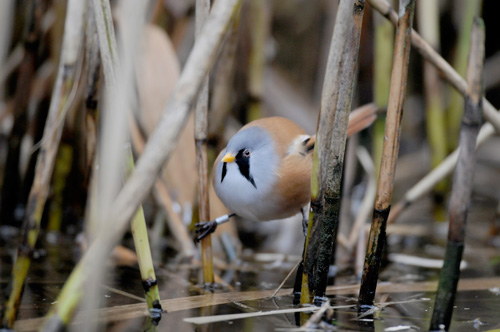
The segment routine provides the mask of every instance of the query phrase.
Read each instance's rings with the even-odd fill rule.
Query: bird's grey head
[[[256,189],[265,181],[269,181],[269,176],[274,170],[276,166],[276,157],[273,152],[274,149],[271,137],[265,130],[259,127],[253,126],[244,129],[235,134],[228,143],[224,156],[220,163],[220,183],[224,182],[230,169],[228,164],[233,163],[237,165],[240,175],[244,178]],[[232,167],[231,171],[236,171],[236,167]]]

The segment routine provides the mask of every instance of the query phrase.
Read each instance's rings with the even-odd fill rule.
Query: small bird
[[[315,138],[308,135],[299,125],[288,119],[280,117],[269,117],[253,121],[244,126],[231,138],[226,147],[221,151],[214,164],[213,171],[213,183],[216,194],[224,204],[232,213],[209,222],[201,222],[196,225],[197,242],[215,230],[217,225],[228,221],[230,217],[237,215],[250,221],[266,221],[286,218],[302,212],[304,229],[307,225],[305,209],[311,198],[310,191],[312,160]],[[364,128],[372,122],[375,117],[375,107],[371,104],[354,122],[352,116],[348,128],[358,131]]]

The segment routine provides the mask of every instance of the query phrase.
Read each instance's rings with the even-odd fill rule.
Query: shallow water
[[[185,322],[183,318],[287,309],[293,308],[291,296],[282,296],[272,299],[267,298],[258,300],[235,302],[214,306],[167,312],[156,325],[143,315],[130,319],[115,319],[111,314],[104,325],[105,331],[293,331],[312,314],[291,313],[244,319],[230,319],[226,321],[200,325]],[[384,303],[395,302],[375,311],[374,315],[358,319],[356,308],[335,309],[331,325],[325,325],[336,331],[410,331],[427,330],[432,312],[434,292],[422,292],[378,294],[375,302]],[[42,317],[49,310],[71,269],[73,262],[79,256],[68,239],[60,238],[54,242],[42,241],[40,245],[46,248],[37,252],[23,297],[18,319],[25,322],[29,318]],[[500,290],[458,291],[451,331],[488,331],[500,328]],[[274,290],[293,266],[292,262],[268,262],[244,261],[245,271],[225,271],[222,276],[235,276],[230,285],[236,288],[232,291]],[[140,303],[143,295],[138,267],[116,267],[114,274],[102,288],[103,306],[110,307]],[[199,294],[202,290],[188,281],[198,274],[196,266],[174,264],[156,268],[162,300],[181,298]],[[391,280],[396,283],[411,283],[421,281],[436,280],[439,270],[389,263],[383,271],[379,285],[383,285],[385,280]],[[485,266],[486,257],[469,262],[469,267],[461,273],[463,278],[491,277],[497,275],[498,263],[494,254],[489,259],[490,264]],[[12,251],[2,246],[1,286],[6,291]],[[329,297],[333,306],[355,304],[356,298],[352,293]],[[343,276],[338,277],[337,284],[351,284],[356,281],[346,270]],[[230,298],[232,292],[221,287],[216,293],[228,292]],[[288,280],[286,287],[292,286],[292,280]],[[476,252],[471,247],[468,254]],[[479,280],[477,289],[482,288]]]

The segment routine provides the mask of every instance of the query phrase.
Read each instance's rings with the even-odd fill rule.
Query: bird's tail
[[[377,114],[378,109],[374,103],[370,103],[357,108],[352,111],[349,116],[349,120],[347,132],[347,138],[355,134],[368,127],[376,120]],[[313,152],[314,148],[316,136],[315,135],[310,137],[303,141],[303,145],[302,149],[305,149],[305,153]]]

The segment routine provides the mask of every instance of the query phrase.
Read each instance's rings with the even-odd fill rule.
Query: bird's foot
[[[215,231],[218,225],[219,224],[215,221],[209,221],[205,222],[195,223],[195,230],[196,236],[194,241],[199,242],[204,238]]]

